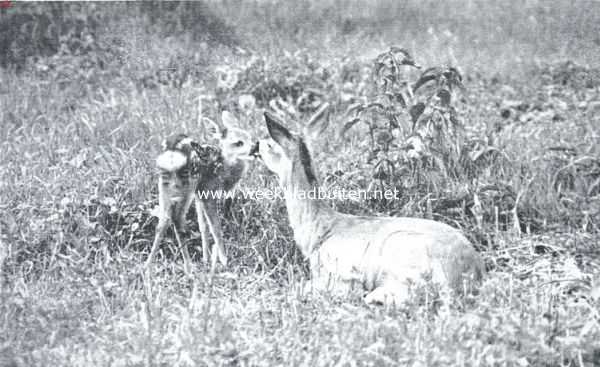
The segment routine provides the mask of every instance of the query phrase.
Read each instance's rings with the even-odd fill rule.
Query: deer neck
[[[331,224],[337,213],[332,209],[321,199],[319,199],[319,187],[318,182],[310,182],[304,173],[297,169],[292,171],[291,175],[280,179],[280,184],[283,190],[290,224],[293,230],[296,243],[299,248],[305,257],[309,257],[320,245],[330,232]]]
[[[224,157],[223,166],[222,180],[223,184],[223,188],[225,191],[229,191],[233,189],[237,184],[241,178],[245,173],[247,169],[246,161],[242,160],[238,158],[232,158]]]

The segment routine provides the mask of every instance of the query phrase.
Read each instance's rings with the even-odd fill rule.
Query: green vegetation
[[[229,0],[221,2],[155,3],[12,3],[0,13],[0,366],[55,365],[219,365],[542,366],[600,364],[600,49],[600,1],[378,1],[337,0],[276,3]],[[151,277],[142,276],[141,267],[151,244],[156,219],[151,214],[157,195],[154,162],[164,136],[183,131],[198,139],[208,139],[198,117],[200,95],[203,115],[216,119],[222,109],[232,110],[257,137],[266,135],[261,109],[276,107],[297,123],[296,130],[325,101],[333,106],[328,127],[311,146],[321,180],[328,188],[399,188],[400,200],[330,203],[343,212],[431,217],[463,229],[484,256],[489,272],[477,296],[440,305],[428,289],[415,289],[415,298],[400,310],[365,307],[358,295],[343,299],[298,295],[295,284],[305,280],[305,263],[295,248],[282,201],[248,201],[239,196],[223,207],[229,266],[210,279],[197,250],[191,253],[197,265],[193,281],[185,277],[173,236],[166,239]],[[273,184],[271,175],[257,162],[242,185],[253,189]],[[411,58],[423,68],[393,65]],[[200,235],[194,231],[189,246],[198,245]]]

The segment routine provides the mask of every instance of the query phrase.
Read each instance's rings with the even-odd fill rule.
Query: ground
[[[240,2],[41,5],[10,2],[0,12],[0,178],[0,365],[231,366],[277,365],[396,366],[515,366],[600,365],[600,143],[600,82],[599,47],[600,3],[592,1],[428,2],[379,0],[374,2],[305,0],[278,6],[265,2]],[[162,139],[173,132],[186,132],[198,139],[209,139],[198,117],[218,118],[221,108],[233,111],[248,131],[261,138],[267,134],[261,116],[263,108],[291,109],[289,123],[298,130],[323,101],[333,106],[328,126],[310,145],[320,181],[329,188],[400,188],[399,200],[331,201],[338,210],[355,214],[416,216],[439,219],[463,230],[483,256],[488,271],[476,294],[441,302],[433,285],[415,286],[410,302],[394,309],[364,305],[360,293],[339,299],[326,294],[306,295],[297,291],[306,280],[307,266],[295,245],[282,200],[251,200],[239,194],[222,207],[229,263],[212,276],[202,262],[193,210],[188,218],[192,233],[186,238],[196,265],[192,279],[183,274],[181,256],[169,232],[150,274],[142,272],[157,220],[151,215],[157,202],[155,161]],[[426,68],[454,66],[460,72],[464,89],[452,90],[452,106],[441,104],[452,125],[438,125],[443,133],[424,153],[406,145],[418,125],[394,89],[393,100],[387,100],[373,71],[375,60],[395,46],[403,48],[424,68],[404,73],[411,86]],[[253,189],[275,186],[275,179],[256,161],[240,187]]]

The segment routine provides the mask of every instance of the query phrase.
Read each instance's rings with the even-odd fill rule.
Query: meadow
[[[285,2],[226,0],[201,2],[137,3],[8,3],[0,12],[0,366],[497,366],[600,366],[600,1],[482,1],[305,0]],[[201,116],[217,119],[223,108],[233,112],[256,138],[267,136],[261,111],[277,108],[296,131],[325,102],[332,105],[327,127],[310,146],[321,184],[328,189],[398,189],[398,200],[330,201],[330,205],[345,213],[423,217],[437,219],[462,229],[485,259],[487,273],[477,294],[441,304],[433,287],[416,287],[409,303],[393,309],[365,305],[359,294],[345,298],[300,294],[297,285],[307,281],[307,265],[294,244],[283,200],[248,200],[239,195],[221,206],[229,264],[211,275],[203,263],[193,213],[188,216],[193,235],[186,239],[196,266],[193,279],[185,276],[173,234],[167,235],[150,275],[142,271],[158,219],[151,214],[157,203],[156,159],[162,139],[179,131],[209,142]],[[275,178],[257,161],[240,185],[252,189],[275,186]],[[409,59],[422,68],[397,64]]]

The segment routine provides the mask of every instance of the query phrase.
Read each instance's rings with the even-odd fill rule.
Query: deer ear
[[[239,121],[237,119],[233,114],[228,111],[223,111],[221,115],[222,124],[223,124],[225,128],[230,129],[238,125],[239,125]]]
[[[207,129],[210,135],[216,139],[220,139],[225,137],[227,133],[227,128],[222,124],[218,123],[211,119],[207,118],[202,118],[204,119],[202,120],[207,122]]]
[[[264,115],[267,126],[268,131],[271,138],[281,146],[286,147],[293,139],[292,135],[288,129],[284,127],[280,119],[272,113],[268,111],[265,111]]]

